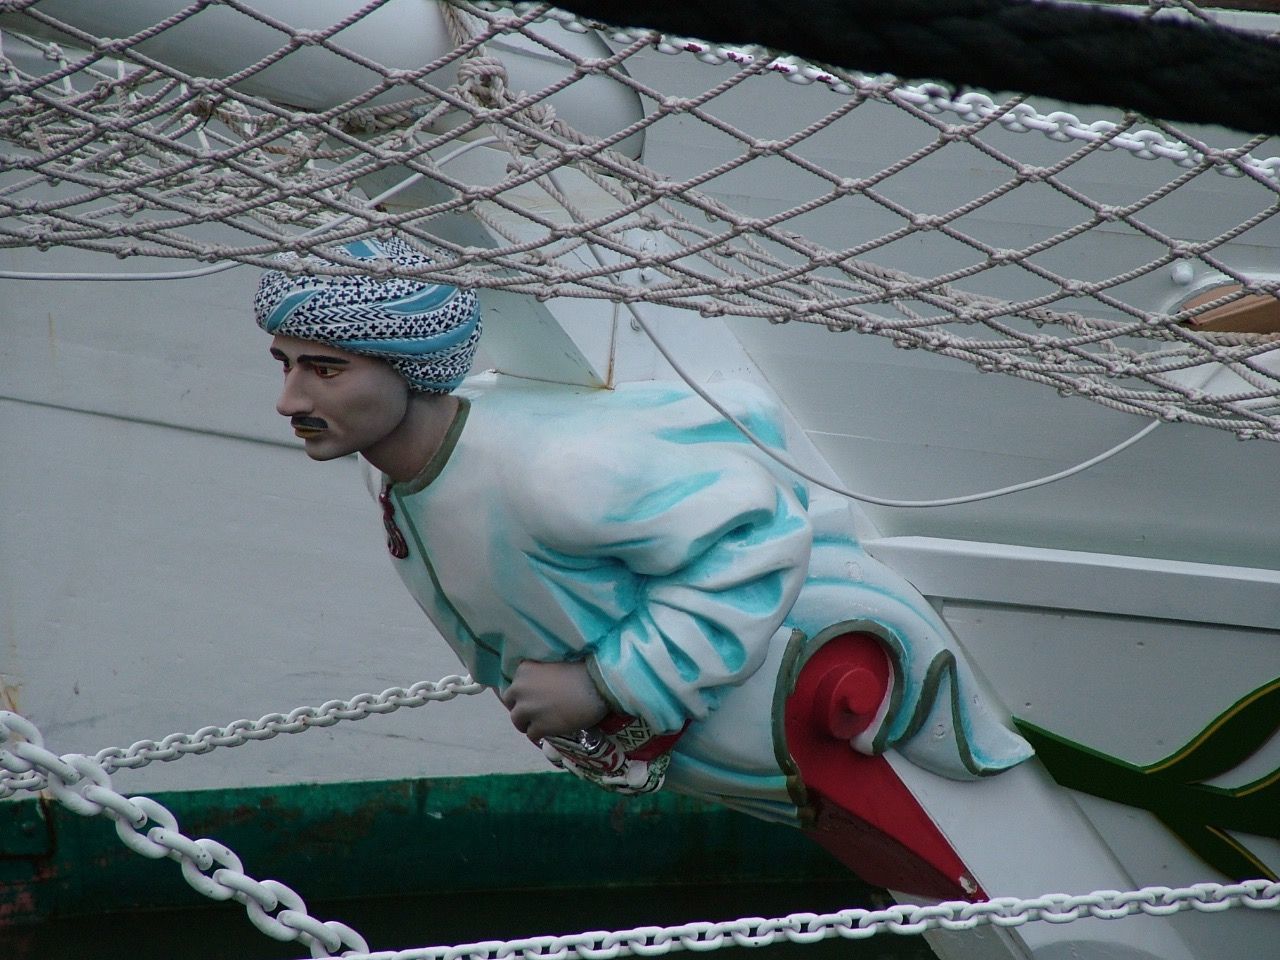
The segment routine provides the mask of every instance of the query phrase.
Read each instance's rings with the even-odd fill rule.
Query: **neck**
[[[391,433],[361,452],[365,459],[395,482],[401,482],[411,479],[422,471],[441,447],[458,409],[458,401],[454,396],[414,393],[409,398],[404,418]]]

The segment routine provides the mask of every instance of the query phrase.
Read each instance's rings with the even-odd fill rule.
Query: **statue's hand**
[[[513,725],[535,743],[546,736],[568,736],[580,730],[595,726],[608,714],[609,708],[582,662],[548,663],[523,660],[517,668],[511,684],[500,698],[509,711]]]

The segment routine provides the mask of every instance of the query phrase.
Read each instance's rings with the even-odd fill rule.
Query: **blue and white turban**
[[[273,270],[262,276],[254,302],[256,322],[268,333],[319,342],[350,352],[384,359],[417,391],[441,394],[454,390],[469,371],[481,333],[480,307],[474,290],[399,278],[377,278],[364,275],[310,276]],[[432,261],[398,237],[383,240],[367,239],[341,245],[340,251],[353,258],[372,262],[385,261],[412,268],[429,266]],[[332,266],[320,257],[306,258],[319,266]],[[282,254],[281,260],[297,259],[295,254]]]

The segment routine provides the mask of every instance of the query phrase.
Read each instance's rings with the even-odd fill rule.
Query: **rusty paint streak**
[[[6,710],[16,713],[20,713],[19,704],[20,683],[9,683],[4,675],[0,673],[0,705]]]

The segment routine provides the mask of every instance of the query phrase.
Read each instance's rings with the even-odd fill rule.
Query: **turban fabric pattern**
[[[446,394],[458,386],[470,369],[481,332],[480,307],[474,290],[404,278],[381,278],[364,275],[314,277],[272,269],[262,276],[254,302],[256,322],[268,333],[323,343],[349,352],[384,359],[403,377],[414,391]],[[368,239],[345,244],[339,249],[349,257],[374,263],[382,261],[409,268],[427,267],[433,262],[400,238]],[[301,261],[329,267],[330,262],[314,256]],[[283,254],[281,260],[299,259],[293,254]]]

